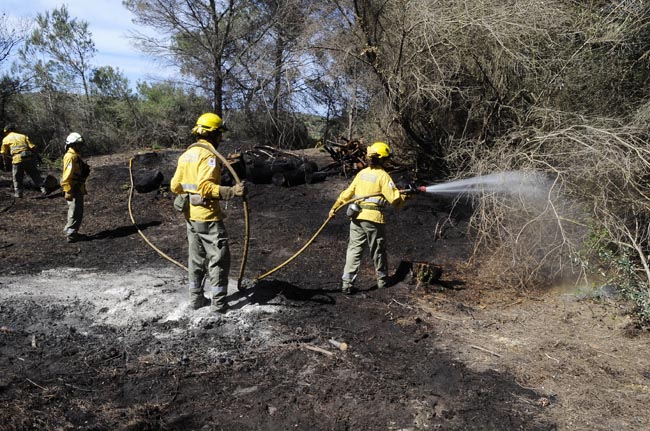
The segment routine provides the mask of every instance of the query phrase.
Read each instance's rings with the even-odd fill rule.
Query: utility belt
[[[212,198],[205,198],[198,194],[189,193],[189,203],[194,206],[207,206],[214,200],[216,199]]]
[[[349,204],[347,209],[346,214],[349,218],[354,219],[358,216],[361,210],[374,210],[382,212],[383,208],[374,204],[367,204],[354,202]]]
[[[373,204],[367,204],[361,203],[359,205],[361,209],[371,210],[375,210],[380,211],[380,212],[384,210],[384,208]]]
[[[187,193],[183,193],[176,196],[174,203],[174,208],[180,212],[184,212],[190,205],[197,206],[207,206],[215,199],[211,198],[202,198],[200,194]]]
[[[22,160],[28,160],[32,158],[33,156],[33,152],[30,150],[20,150],[22,151],[17,151],[12,153],[12,156],[19,155],[21,155],[20,156]]]

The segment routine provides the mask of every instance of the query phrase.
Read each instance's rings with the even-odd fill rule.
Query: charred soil
[[[193,311],[188,308],[184,270],[156,253],[140,236],[128,213],[130,154],[88,158],[91,166],[82,241],[68,244],[62,234],[67,208],[60,189],[43,198],[37,191],[28,191],[23,199],[13,199],[9,172],[0,173],[0,430],[430,430],[613,430],[650,428],[650,360],[647,331],[635,329],[624,305],[604,295],[564,287],[532,293],[480,283],[473,269],[465,264],[469,246],[464,234],[467,214],[443,200],[417,196],[390,217],[389,238],[390,267],[397,269],[401,261],[428,261],[443,266],[442,278],[434,285],[420,286],[406,273],[389,289],[376,290],[371,264],[366,255],[353,297],[340,294],[339,283],[348,235],[346,215],[339,214],[312,245],[290,265],[240,291],[229,289],[230,310],[225,315],[211,313],[208,307]],[[351,181],[342,177],[328,177],[326,182],[289,187],[252,183],[249,196],[251,228],[250,251],[245,276],[250,281],[284,261],[302,246],[320,226],[339,192]],[[132,211],[140,231],[165,254],[184,264],[187,250],[184,221],[172,208],[173,196],[165,189],[179,152],[158,152],[136,169],[160,169],[166,178],[159,190],[133,196]],[[231,279],[237,278],[245,228],[241,202],[230,201],[226,209],[233,264]],[[322,164],[322,153],[311,151],[304,154]]]

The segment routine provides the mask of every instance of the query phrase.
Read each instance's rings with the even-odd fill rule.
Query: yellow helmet
[[[192,133],[198,135],[204,135],[215,131],[219,129],[223,129],[223,122],[220,116],[213,113],[209,112],[203,114],[197,119],[196,124],[192,130]]]
[[[367,158],[377,158],[382,159],[390,157],[392,154],[390,147],[386,143],[382,142],[376,142],[367,148]]]

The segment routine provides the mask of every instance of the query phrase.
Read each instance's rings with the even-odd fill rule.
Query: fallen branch
[[[499,354],[486,349],[475,345],[470,345],[470,347],[488,353],[497,357],[501,357],[503,356]]]
[[[314,346],[303,344],[302,346],[306,349],[320,353],[321,353],[328,356],[332,356],[335,354],[334,353],[325,349]]]
[[[550,359],[554,360],[558,363],[559,363],[561,362],[557,359],[551,356],[546,353],[545,352],[545,356],[546,356]]]
[[[26,378],[27,381],[33,385],[43,390],[47,390],[46,388],[39,385],[28,378]]]

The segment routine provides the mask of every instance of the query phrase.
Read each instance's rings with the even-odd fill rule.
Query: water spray
[[[537,173],[528,173],[516,171],[508,171],[484,175],[427,186],[419,186],[414,189],[419,193],[433,194],[440,195],[456,195],[469,194],[492,193],[507,193],[523,195],[535,195],[539,193],[542,188],[540,186],[545,183],[545,179]]]

